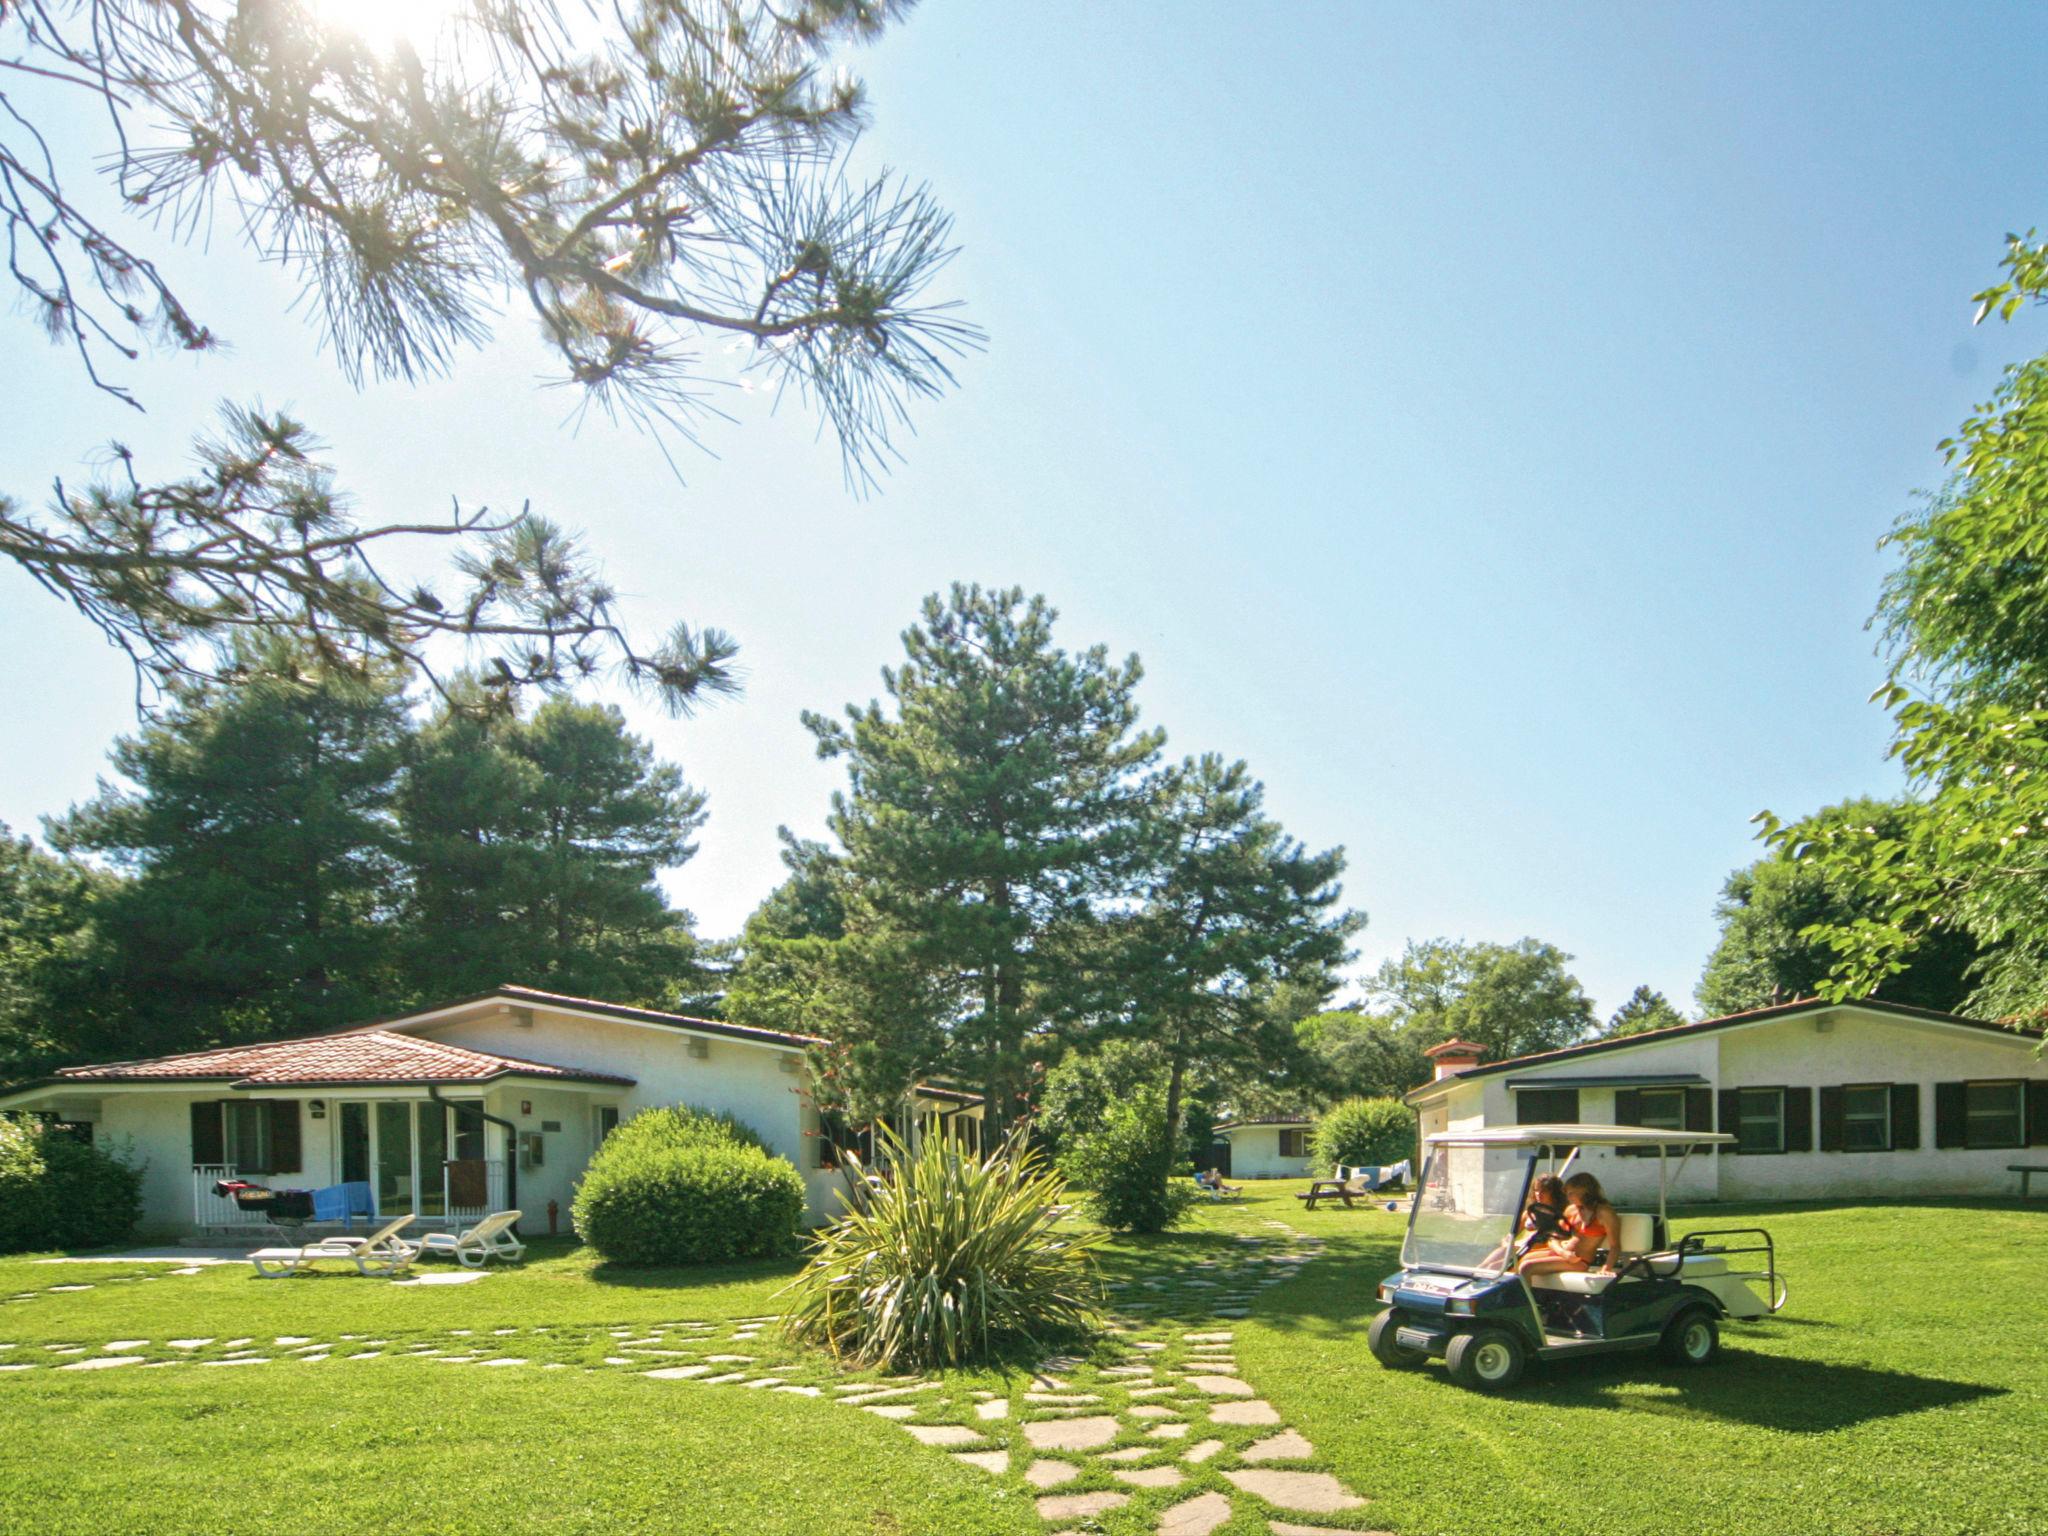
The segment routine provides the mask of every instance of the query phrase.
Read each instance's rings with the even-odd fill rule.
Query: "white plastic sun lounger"
[[[248,1256],[260,1277],[274,1278],[297,1274],[319,1259],[348,1260],[362,1274],[375,1277],[394,1275],[409,1267],[420,1248],[396,1235],[416,1218],[410,1215],[396,1218],[366,1238],[342,1236],[331,1237],[297,1247],[276,1247],[257,1250]]]
[[[427,1233],[420,1240],[421,1251],[449,1255],[468,1268],[483,1268],[493,1258],[509,1262],[518,1261],[526,1250],[512,1229],[522,1216],[521,1210],[496,1212],[458,1235],[446,1233]]]

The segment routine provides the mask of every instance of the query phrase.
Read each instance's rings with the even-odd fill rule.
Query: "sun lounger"
[[[295,1247],[275,1247],[256,1250],[248,1256],[260,1277],[275,1278],[299,1273],[321,1258],[352,1261],[359,1273],[374,1277],[394,1275],[408,1268],[420,1250],[418,1245],[396,1236],[416,1218],[408,1215],[396,1218],[367,1238],[336,1236]]]
[[[427,1233],[420,1240],[420,1251],[450,1255],[468,1268],[482,1268],[493,1258],[511,1262],[522,1258],[525,1248],[512,1230],[523,1214],[519,1210],[493,1213],[483,1221],[459,1234]]]

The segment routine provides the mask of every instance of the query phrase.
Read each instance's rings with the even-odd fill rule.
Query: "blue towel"
[[[371,1216],[371,1189],[368,1182],[358,1181],[339,1184],[316,1190],[313,1194],[314,1218],[320,1221],[340,1221],[347,1225],[355,1215]]]

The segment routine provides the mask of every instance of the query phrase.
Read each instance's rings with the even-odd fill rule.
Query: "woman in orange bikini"
[[[1523,1274],[1588,1270],[1601,1249],[1612,1249],[1612,1237],[1619,1229],[1619,1219],[1595,1176],[1581,1171],[1566,1181],[1564,1187],[1567,1203],[1563,1227],[1558,1236],[1532,1250],[1519,1267]]]

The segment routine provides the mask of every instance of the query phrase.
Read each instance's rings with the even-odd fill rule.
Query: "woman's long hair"
[[[1565,1202],[1565,1189],[1563,1184],[1554,1174],[1542,1173],[1536,1176],[1531,1184],[1528,1203],[1551,1206],[1561,1212]]]
[[[1603,1206],[1612,1206],[1596,1176],[1589,1172],[1577,1172],[1565,1181],[1563,1188],[1569,1198],[1576,1192],[1575,1203],[1583,1208],[1594,1209]]]

